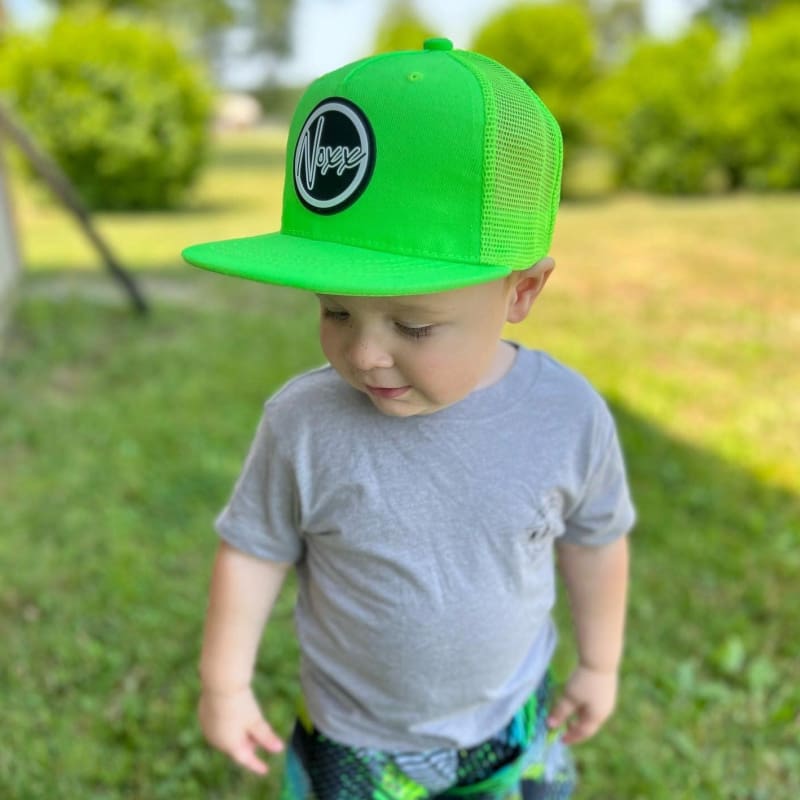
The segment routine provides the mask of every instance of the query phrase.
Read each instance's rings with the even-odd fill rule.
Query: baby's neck
[[[514,363],[517,351],[513,345],[504,340],[500,340],[493,360],[486,374],[479,382],[475,389],[481,389],[486,388],[500,381],[510,370]]]

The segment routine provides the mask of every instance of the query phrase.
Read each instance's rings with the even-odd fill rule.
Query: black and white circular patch
[[[317,105],[306,120],[297,142],[294,155],[294,182],[296,193],[304,205],[312,211],[321,214],[333,214],[346,208],[356,201],[366,188],[372,175],[375,161],[375,141],[371,126],[362,110],[344,98],[329,98]]]

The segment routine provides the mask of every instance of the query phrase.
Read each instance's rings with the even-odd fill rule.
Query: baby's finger
[[[254,741],[270,753],[278,753],[282,751],[284,746],[282,741],[274,732],[270,726],[265,720],[261,720],[251,729],[251,735]]]
[[[571,715],[575,712],[577,705],[573,700],[564,694],[557,702],[548,716],[547,723],[550,728],[557,728],[563,725]]]
[[[248,742],[231,753],[231,756],[236,763],[245,768],[259,775],[265,775],[268,771],[268,766],[256,756],[255,748],[252,744]]]
[[[600,726],[599,721],[584,711],[571,721],[562,740],[566,744],[575,744],[586,740],[595,734]]]

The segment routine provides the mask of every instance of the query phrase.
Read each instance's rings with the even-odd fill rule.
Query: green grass
[[[103,216],[100,225],[127,262],[138,268],[155,309],[149,320],[134,319],[86,250],[75,250],[71,223],[24,186],[18,202],[29,268],[0,367],[0,704],[4,726],[0,758],[0,798],[275,798],[279,763],[267,784],[240,772],[203,744],[195,720],[196,666],[214,536],[210,524],[234,481],[265,396],[289,375],[319,362],[313,299],[303,294],[179,268],[176,251],[190,241],[269,230],[278,223],[280,140],[249,137],[224,141],[188,215]],[[797,588],[800,571],[800,377],[800,278],[795,267],[800,249],[800,197],[774,197],[685,202],[624,197],[606,204],[565,206],[554,247],[559,266],[530,320],[512,334],[581,369],[609,396],[620,426],[640,517],[635,536],[628,644],[619,711],[599,737],[576,749],[583,776],[580,800],[696,798],[750,800],[793,798],[800,787],[800,689],[797,682]],[[290,591],[285,593],[262,650],[257,685],[267,713],[282,734],[289,730],[297,688]],[[572,658],[566,643],[557,659],[563,672]]]

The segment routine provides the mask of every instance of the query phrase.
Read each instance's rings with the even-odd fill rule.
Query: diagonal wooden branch
[[[99,254],[105,266],[115,280],[120,283],[127,294],[136,312],[146,314],[149,309],[147,302],[131,275],[123,268],[92,223],[89,213],[70,181],[48,155],[46,155],[4,105],[0,102],[0,134],[4,134],[19,147],[36,171],[45,181],[53,192],[76,219],[84,233]]]

